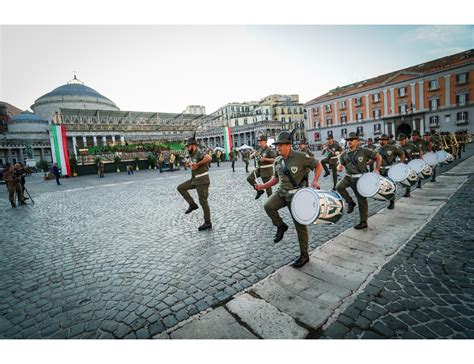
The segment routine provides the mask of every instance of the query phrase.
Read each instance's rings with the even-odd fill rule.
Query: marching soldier
[[[377,147],[373,144],[373,140],[372,138],[368,138],[367,143],[364,147],[371,150],[375,150],[376,148]],[[370,172],[373,172],[374,167],[373,166],[374,160],[370,160],[368,163],[368,167]]]
[[[274,151],[267,145],[267,136],[261,135],[258,140],[259,149],[254,152],[249,158],[255,158],[256,162],[256,169],[249,174],[247,178],[248,183],[255,189],[256,183],[257,185],[256,179],[260,177],[264,183],[268,182],[271,178],[273,174],[273,165],[276,155]],[[261,190],[257,192],[255,199],[259,199],[265,192]],[[271,187],[265,190],[269,198],[272,194],[272,190]]]
[[[416,145],[421,151],[424,155],[425,154],[432,151],[432,147],[431,142],[421,138],[420,135],[419,131],[415,130],[412,133],[412,137],[411,139],[412,143]],[[421,181],[422,183],[421,179],[418,179],[418,188],[422,188]]]
[[[235,171],[235,162],[237,161],[238,157],[238,151],[236,149],[232,148],[229,154],[229,157],[232,164],[232,169],[234,173]]]
[[[320,163],[314,158],[307,155],[307,154],[292,150],[292,137],[296,129],[290,133],[286,131],[281,132],[274,143],[277,147],[279,154],[274,163],[274,173],[271,180],[263,184],[256,185],[257,191],[262,191],[278,184],[278,188],[276,192],[270,196],[264,205],[264,209],[272,221],[273,225],[277,227],[277,231],[273,241],[277,243],[282,240],[284,233],[288,230],[288,226],[284,223],[279,214],[278,210],[286,206],[290,209],[292,197],[298,188],[304,185],[303,179],[308,169],[314,170],[316,168],[311,187],[319,189],[320,187],[318,180],[320,176],[322,168]],[[298,236],[300,255],[292,264],[295,269],[303,266],[309,261],[308,244],[308,233],[307,226],[299,224],[296,220],[293,219]]]
[[[188,214],[199,208],[191,196],[188,191],[192,189],[196,189],[199,198],[199,202],[203,210],[204,216],[204,225],[199,226],[198,230],[201,231],[208,229],[212,229],[210,210],[208,203],[208,195],[210,182],[209,173],[209,165],[211,158],[208,154],[200,150],[197,144],[194,133],[194,136],[189,138],[186,145],[190,157],[188,163],[192,170],[192,176],[190,180],[184,182],[177,187],[178,192],[182,195],[184,199],[188,202],[189,206],[185,213]]]
[[[404,163],[408,163],[411,159],[423,159],[423,152],[420,148],[410,141],[404,133],[400,133],[397,138],[399,142],[400,147],[405,155]],[[406,191],[403,197],[411,197],[410,191],[411,193],[411,186],[406,186]],[[418,187],[421,188],[421,182],[418,178]]]
[[[389,138],[387,134],[382,134],[379,140],[380,146],[374,150],[381,156],[382,165],[381,163],[380,174],[385,177],[389,176],[388,175],[388,170],[390,166],[396,163],[396,157],[400,157],[400,163],[403,163],[405,157],[403,152],[395,145],[388,144]],[[388,209],[393,209],[395,205],[395,194],[389,203]]]
[[[8,170],[4,171],[2,178],[6,183],[8,191],[9,200],[13,208],[17,207],[16,206],[15,201],[15,192],[17,195],[20,206],[25,204],[21,185],[21,171],[17,170],[14,165],[11,165]]]
[[[361,196],[357,190],[357,183],[358,179],[362,174],[367,173],[367,162],[371,159],[376,160],[376,165],[374,169],[374,173],[379,173],[379,170],[382,163],[382,157],[373,150],[360,147],[360,142],[356,133],[350,132],[347,140],[349,144],[348,149],[344,150],[339,159],[338,171],[342,172],[345,166],[347,175],[337,184],[336,189],[346,201],[348,205],[347,213],[352,213],[356,204],[350,196],[347,190],[348,186],[355,192],[359,207],[360,222],[353,228],[358,229],[364,229],[368,227],[368,205],[367,198]]]
[[[425,141],[427,138],[430,142],[432,147],[432,152],[443,150],[443,147],[441,139],[437,132],[433,129],[430,133],[426,132],[425,135]],[[437,165],[433,167],[433,171],[432,175],[431,182],[436,182]]]
[[[394,135],[392,134],[389,135],[389,140],[388,144],[391,145],[395,145],[397,144],[394,138]]]
[[[245,168],[247,173],[249,172],[248,170],[250,155],[250,151],[246,149],[241,150],[242,160],[245,164]]]
[[[222,153],[218,148],[216,151],[216,156],[217,166],[220,167],[220,161]]]
[[[169,162],[169,168],[172,172],[174,169],[174,162],[175,164],[176,157],[174,153],[170,153]]]
[[[308,146],[308,142],[305,140],[303,139],[299,141],[298,147],[298,151],[304,153],[310,157],[315,157],[313,153],[309,150]],[[305,187],[309,187],[309,170],[308,170],[304,178],[305,183]]]
[[[98,170],[99,178],[104,178],[104,164],[102,160],[100,160],[97,165]]]
[[[338,156],[343,150],[341,146],[334,140],[332,135],[327,136],[327,143],[323,146],[322,153],[325,158],[321,160],[321,164],[325,171],[324,177],[328,177],[330,173],[328,168],[326,164],[330,165],[332,171],[333,181],[333,190],[337,189],[336,188],[337,180],[337,168]]]
[[[163,171],[163,167],[164,161],[165,160],[163,151],[160,151],[158,160],[158,164],[160,173],[164,172]]]

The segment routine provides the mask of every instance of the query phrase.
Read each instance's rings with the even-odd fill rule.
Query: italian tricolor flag
[[[229,154],[231,150],[232,146],[232,138],[229,127],[224,127],[224,146],[226,158],[226,160],[229,160]]]
[[[51,127],[50,139],[51,143],[53,162],[58,164],[58,166],[61,170],[62,175],[72,176],[69,160],[66,138],[66,129],[64,125],[58,125],[52,124]]]

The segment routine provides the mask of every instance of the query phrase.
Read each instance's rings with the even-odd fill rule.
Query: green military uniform
[[[257,162],[257,166],[255,170],[250,173],[247,178],[248,183],[254,188],[256,184],[256,178],[262,177],[261,178],[264,183],[268,182],[271,178],[273,174],[273,163],[268,161],[262,162],[260,161],[260,157],[269,158],[275,158],[276,154],[274,150],[267,145],[263,148],[259,148],[257,152],[258,156],[255,157]],[[267,196],[272,196],[272,191],[271,187],[266,190]]]
[[[314,153],[312,153],[309,149],[307,145],[303,146],[305,147],[299,148],[300,153],[301,152],[304,153],[309,156],[314,158],[315,157]],[[304,178],[305,182],[305,187],[309,187],[309,170],[308,170]],[[300,142],[300,146],[302,144],[304,144]]]
[[[367,144],[362,147],[372,150],[375,150],[376,148],[377,147],[373,144]],[[373,161],[374,162],[372,159],[371,163],[369,160],[368,168],[371,173],[372,171],[373,173],[374,167]]]
[[[386,144],[384,147],[381,145],[374,150],[381,155],[382,159],[382,164],[380,170],[380,175],[387,177],[388,175],[388,167],[396,163],[396,157],[403,158],[404,154],[401,149],[400,149],[395,145]],[[395,198],[395,194],[390,200],[389,208],[393,210]]]
[[[234,173],[235,171],[235,162],[237,161],[238,157],[238,151],[234,149],[233,148],[229,154],[229,158],[232,163],[232,169]]]
[[[340,163],[345,167],[347,175],[337,184],[336,188],[337,190],[349,205],[355,206],[355,203],[348,193],[347,188],[350,187],[354,192],[358,201],[360,218],[361,223],[367,223],[368,217],[368,203],[367,198],[361,196],[357,190],[357,183],[358,179],[362,174],[367,173],[367,161],[376,159],[377,152],[360,146],[353,151],[349,149],[345,150],[339,157]]]
[[[411,141],[407,141],[407,142],[404,146],[400,146],[400,149],[404,152],[405,156],[405,160],[403,161],[407,164],[410,161],[414,159],[420,159],[420,153],[422,150],[416,145],[412,142]],[[406,191],[404,197],[410,197],[411,186],[407,186],[405,187]],[[407,137],[404,134],[403,136],[399,135],[398,140],[402,140]],[[418,179],[418,187],[421,188],[421,181],[422,180]]]
[[[246,149],[241,151],[242,157],[242,159],[245,164],[246,172],[250,172],[248,170],[250,155],[250,151]]]
[[[208,203],[208,198],[210,181],[209,174],[209,164],[207,163],[202,165],[197,169],[192,171],[192,176],[190,180],[184,182],[177,187],[178,191],[188,203],[191,207],[198,208],[188,191],[192,189],[196,189],[199,198],[199,202],[204,212],[204,219],[206,224],[211,224],[210,209]],[[190,154],[190,159],[192,163],[199,163],[203,158],[207,154],[198,148],[193,154]]]
[[[325,145],[326,149],[324,153],[325,158],[320,161],[325,171],[325,176],[329,175],[330,173],[326,165],[327,163],[331,167],[333,182],[333,189],[335,189],[337,182],[337,173],[338,155],[336,152],[342,153],[343,149],[340,144],[334,141],[332,145],[327,144]]]
[[[16,193],[20,204],[24,204],[24,197],[22,191],[21,180],[21,176],[13,170],[13,171],[8,170],[3,173],[3,179],[6,183],[8,191],[8,195],[10,203],[11,203],[12,207],[16,207],[15,200],[15,191]]]
[[[216,158],[217,166],[220,167],[221,156],[222,152],[219,150],[217,150],[216,153]]]
[[[274,162],[274,176],[279,179],[279,182],[276,193],[272,194],[264,204],[265,211],[272,221],[273,225],[279,227],[284,226],[284,223],[279,214],[278,210],[286,206],[290,209],[292,197],[299,187],[303,187],[305,184],[304,177],[309,170],[314,170],[318,162],[315,158],[306,154],[292,150],[286,160],[279,155]],[[298,236],[300,252],[302,256],[308,256],[308,233],[307,226],[299,224],[296,220],[293,219]],[[294,186],[289,177],[285,173],[287,169],[298,186]]]
[[[159,153],[158,163],[159,169],[161,174],[163,172],[162,167],[163,169],[164,159],[164,153],[162,152]]]
[[[422,151],[423,153],[424,154],[429,152],[429,142],[423,139],[419,138],[418,140],[414,141],[412,139],[412,143],[418,147],[418,149]]]

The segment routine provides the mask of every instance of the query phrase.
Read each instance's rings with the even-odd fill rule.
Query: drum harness
[[[293,194],[301,187],[296,181],[291,174],[291,173],[285,163],[284,159],[282,157],[281,161],[283,166],[283,173],[286,177],[287,176],[294,188],[293,190],[289,190],[288,193]]]
[[[358,168],[357,163],[354,156],[351,151],[347,151],[349,152],[347,153],[351,162],[354,166],[360,172],[360,170]],[[363,173],[365,173],[365,172],[361,172],[360,174],[346,175],[348,176],[352,179],[358,178],[362,176]]]

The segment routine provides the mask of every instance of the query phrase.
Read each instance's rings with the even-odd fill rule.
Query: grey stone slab
[[[182,327],[170,333],[170,338],[173,339],[256,339],[257,337],[237,322],[235,318],[223,307],[220,307],[197,318],[186,324]]]
[[[277,308],[263,300],[253,297],[248,294],[244,294],[234,299],[227,304],[227,308],[234,314],[238,316],[240,320],[250,327],[254,333],[265,339],[300,339],[305,338],[308,334],[308,330],[296,324],[295,320],[287,314],[278,310]]]
[[[364,265],[361,261],[353,259],[354,260],[349,260],[340,256],[335,255],[332,253],[327,253],[323,251],[319,250],[317,255],[319,259],[326,261],[336,266],[349,270],[360,273],[369,274],[375,271],[376,267],[369,265]]]
[[[311,255],[310,262],[299,270],[311,276],[319,279],[325,282],[349,289],[353,291],[357,290],[360,286],[368,277],[368,273],[364,273],[356,272],[340,267],[334,265],[325,260],[319,259],[316,252]]]
[[[334,241],[329,244],[325,244],[321,246],[320,250],[325,253],[334,255],[353,262],[362,264],[367,266],[371,266],[375,268],[381,265],[386,257],[382,254],[376,254],[353,249],[337,243],[337,237]]]

